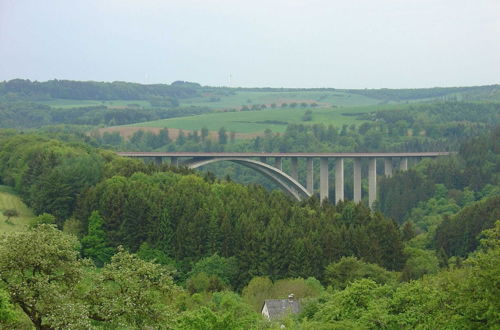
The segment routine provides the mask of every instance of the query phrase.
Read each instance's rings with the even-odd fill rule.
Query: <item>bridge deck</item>
[[[117,152],[118,155],[129,157],[215,157],[219,158],[228,157],[268,157],[309,158],[366,158],[403,157],[431,157],[446,156],[455,153],[453,152],[396,152],[391,153],[385,152],[363,153],[280,153],[258,152]]]

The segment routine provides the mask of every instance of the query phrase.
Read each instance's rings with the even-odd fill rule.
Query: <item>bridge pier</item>
[[[296,180],[298,181],[298,158],[294,157],[292,158],[291,159],[291,177]]]
[[[162,158],[161,156],[158,156],[154,157],[154,160],[157,165],[161,165],[162,163]]]
[[[354,162],[353,170],[354,174],[354,184],[353,199],[355,203],[357,203],[361,202],[361,159],[355,157]]]
[[[377,189],[377,168],[376,163],[377,159],[375,158],[370,158],[369,161],[368,179],[369,183],[369,197],[368,195],[369,203],[369,207],[373,209],[373,203],[374,203],[376,199]]]
[[[280,157],[275,157],[275,167],[280,170],[282,170],[282,158]]]
[[[309,193],[313,194],[314,190],[314,165],[313,158],[307,158],[307,173],[306,184],[306,188]]]
[[[393,169],[392,162],[392,158],[384,158],[384,173],[386,177],[391,177],[392,175]]]
[[[170,157],[170,165],[173,166],[177,167],[178,165],[178,157]]]
[[[328,158],[320,158],[320,198],[321,202],[329,197],[329,183],[328,162]]]
[[[402,157],[400,161],[400,170],[403,171],[407,171],[408,169],[408,158],[406,157]]]
[[[344,159],[342,158],[338,158],[336,159],[335,170],[335,203],[339,202],[344,200]]]
[[[267,157],[259,157],[260,161],[264,163],[267,163]]]

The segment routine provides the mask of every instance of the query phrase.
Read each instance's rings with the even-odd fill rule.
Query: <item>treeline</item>
[[[425,104],[412,105],[404,109],[398,110],[378,111],[374,113],[365,115],[360,115],[360,118],[371,119],[377,121],[381,121],[391,125],[396,129],[405,128],[411,128],[416,130],[415,135],[425,129],[425,134],[429,136],[449,136],[456,135],[458,131],[467,128],[466,123],[480,123],[492,125],[496,125],[500,123],[500,103],[496,102],[441,102]],[[458,125],[454,128],[445,125],[451,123],[462,124],[463,126]],[[442,126],[446,130],[440,129]]]
[[[13,100],[35,100],[55,98],[62,99],[89,100],[148,100],[155,97],[159,97],[186,98],[198,96],[201,88],[200,84],[181,81],[177,81],[171,84],[157,84],[147,85],[135,83],[123,82],[106,82],[84,81],[58,80],[53,80],[42,82],[18,79],[8,81],[0,82],[0,97]]]
[[[108,126],[119,125],[141,122],[206,113],[212,111],[209,108],[192,106],[186,107],[151,108],[130,107],[122,108],[111,108],[104,106],[96,106],[69,108],[56,108],[41,104],[25,102],[0,102],[0,128],[35,128],[43,126],[63,124],[86,125],[104,125]]]
[[[429,88],[407,89],[354,89],[344,90],[350,93],[361,95],[386,101],[402,101],[437,98],[443,98],[458,101],[466,99],[476,100],[481,99],[494,99],[498,100],[500,97],[500,85],[489,85],[487,86],[461,87],[439,87]]]
[[[53,98],[87,100],[145,100],[155,97],[168,97],[181,99],[200,96],[204,93],[211,93],[214,97],[230,95],[236,92],[271,92],[275,93],[284,92],[331,92],[338,91],[361,95],[382,100],[386,102],[394,101],[398,102],[403,101],[442,98],[458,101],[465,100],[500,100],[500,89],[498,85],[466,87],[425,88],[413,89],[353,89],[313,88],[309,89],[301,88],[242,88],[214,87],[202,86],[197,83],[178,81],[168,84],[142,84],[126,82],[106,82],[59,80],[55,79],[44,82],[33,81],[21,79],[14,79],[9,81],[0,82],[0,97],[6,97],[10,99],[21,99],[28,100]]]

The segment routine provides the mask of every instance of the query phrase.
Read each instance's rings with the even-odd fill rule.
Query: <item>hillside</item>
[[[201,129],[203,125],[214,132],[222,127],[237,133],[261,133],[266,129],[282,133],[287,125],[305,122],[331,124],[337,127],[344,125],[360,124],[364,121],[352,116],[357,113],[399,109],[408,105],[444,102],[500,101],[500,85],[469,87],[430,88],[420,89],[365,89],[361,90],[325,88],[319,89],[263,88],[235,88],[202,86],[196,83],[178,81],[171,84],[144,85],[135,83],[54,80],[43,82],[15,79],[7,82],[0,82],[0,128],[34,128],[51,125],[65,124],[103,126],[130,125],[148,127],[164,127],[187,130]],[[308,119],[302,118],[307,110],[314,112]]]
[[[32,212],[10,186],[0,185],[0,233],[8,233],[12,232],[25,230],[28,223],[33,216]],[[19,216],[11,218],[10,220],[11,224],[5,222],[6,218],[2,212],[9,209],[14,209],[19,212]]]
[[[191,130],[199,130],[203,127],[215,131],[224,126],[227,130],[242,133],[251,133],[262,132],[267,129],[277,132],[284,132],[288,124],[313,124],[322,123],[327,125],[331,124],[337,127],[354,124],[358,125],[364,122],[364,120],[358,120],[355,116],[356,114],[374,111],[380,107],[375,106],[370,107],[323,108],[300,108],[268,109],[256,111],[221,112],[204,114],[196,116],[191,116],[133,124],[127,126],[144,127],[164,127]],[[306,112],[310,112],[310,117],[306,117]],[[383,109],[390,109],[395,108],[390,106]]]

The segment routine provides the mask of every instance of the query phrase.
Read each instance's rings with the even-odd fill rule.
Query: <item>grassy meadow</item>
[[[34,216],[30,209],[21,201],[20,197],[16,194],[12,188],[4,185],[0,185],[0,234],[7,233],[24,230],[29,222]],[[3,211],[7,209],[16,209],[19,213],[19,217],[14,217],[10,219],[11,224],[5,222],[6,218],[3,214]]]
[[[380,103],[380,100],[375,99],[356,94],[339,91],[308,91],[286,92],[267,92],[245,91],[236,91],[231,95],[220,96],[215,93],[206,93],[199,97],[178,100],[182,106],[202,106],[211,108],[217,110],[229,109],[234,108],[238,109],[245,105],[249,107],[253,105],[260,105],[264,104],[268,106],[273,103],[279,106],[283,103],[316,103],[322,106],[353,106],[372,105]],[[62,108],[84,107],[91,106],[124,107],[138,106],[146,108],[152,107],[148,100],[106,100],[108,101],[97,100],[51,99],[53,100],[37,101],[37,103],[48,105],[53,107]]]
[[[220,96],[220,99],[214,98],[214,95],[207,95],[203,97],[194,98],[180,101],[184,105],[188,105],[207,106],[213,108],[219,108],[223,109],[232,108],[239,108],[245,105],[249,107],[253,105],[259,105],[264,104],[268,106],[273,103],[279,106],[283,103],[312,103],[314,102],[320,105],[327,106],[357,106],[378,104],[380,100],[375,99],[356,94],[339,91],[305,91],[283,92],[238,91],[232,95]]]
[[[344,107],[328,108],[299,108],[269,109],[254,111],[219,112],[200,115],[159,120],[132,124],[126,127],[163,127],[187,130],[200,130],[203,126],[214,132],[224,126],[229,131],[239,133],[255,133],[262,132],[267,129],[271,129],[274,132],[284,132],[288,124],[310,124],[321,123],[327,125],[331,124],[336,127],[340,127],[345,124],[349,125],[354,124],[358,125],[364,122],[356,118],[355,114],[370,112],[380,109],[392,109],[401,108],[401,105],[387,105],[383,106]],[[308,110],[312,110],[312,120],[308,121],[303,120],[304,115]]]

